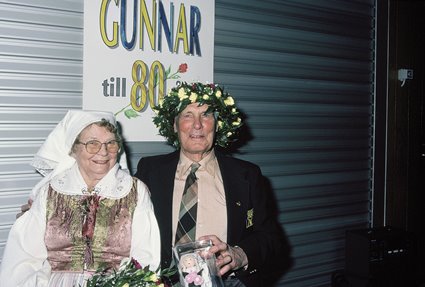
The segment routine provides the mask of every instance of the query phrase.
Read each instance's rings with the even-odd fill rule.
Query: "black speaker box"
[[[345,249],[346,253],[345,264],[345,273],[350,286],[357,287],[395,287],[414,286],[414,266],[415,244],[413,235],[409,233],[399,229],[388,227],[355,230],[350,230],[346,232],[346,244]]]

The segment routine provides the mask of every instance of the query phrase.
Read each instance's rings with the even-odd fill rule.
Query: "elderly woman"
[[[160,236],[148,190],[144,183],[129,175],[128,171],[121,169],[117,159],[120,158],[121,166],[126,169],[126,158],[121,146],[121,139],[118,133],[115,119],[112,113],[105,112],[73,110],[68,112],[64,118],[51,133],[34,158],[33,164],[39,172],[46,176],[32,190],[33,203],[31,209],[17,219],[10,232],[0,271],[0,286],[5,287],[26,286],[30,287],[55,286],[83,286],[92,273],[100,268],[118,268],[122,260],[132,257],[143,266],[149,266],[154,272],[160,264]]]

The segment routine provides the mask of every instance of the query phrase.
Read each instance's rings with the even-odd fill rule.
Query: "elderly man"
[[[168,267],[172,262],[172,246],[179,242],[210,239],[214,245],[209,251],[216,254],[216,263],[226,286],[263,286],[269,270],[276,269],[276,265],[288,266],[289,254],[285,240],[270,208],[270,199],[266,192],[264,179],[258,166],[248,162],[224,155],[215,146],[225,147],[237,137],[237,132],[242,123],[239,112],[235,105],[233,98],[216,84],[182,83],[170,91],[161,104],[155,108],[158,114],[153,119],[160,132],[177,150],[169,154],[142,158],[139,162],[135,176],[145,182],[150,189],[153,203],[161,234],[161,259],[163,267]],[[179,215],[187,178],[191,176],[191,165],[195,163],[194,180],[196,184],[195,224],[192,235],[185,234],[188,228],[181,230],[182,220]]]

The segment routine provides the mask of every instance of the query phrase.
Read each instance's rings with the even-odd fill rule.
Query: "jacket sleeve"
[[[285,272],[286,266],[292,265],[289,250],[289,245],[283,231],[277,219],[277,209],[274,202],[271,188],[268,187],[266,180],[258,166],[254,165],[249,167],[245,176],[250,183],[250,188],[249,192],[251,207],[247,212],[246,225],[246,230],[240,241],[235,243],[244,250],[248,258],[248,268],[237,271],[238,276],[246,277],[258,273],[257,276],[263,277],[262,281],[267,280],[263,278],[279,277]]]
[[[138,163],[136,172],[135,172],[134,176],[139,179],[143,182],[149,186],[148,181],[147,183],[148,179],[147,173],[148,169],[144,167],[147,165],[145,164],[147,164],[145,159],[143,158],[141,158]]]

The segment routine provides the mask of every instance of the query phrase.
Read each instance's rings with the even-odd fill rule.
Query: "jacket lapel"
[[[155,176],[155,180],[152,181],[156,184],[156,194],[152,194],[153,201],[155,203],[155,213],[157,217],[158,224],[161,230],[163,245],[168,247],[166,250],[171,252],[172,240],[172,205],[174,184],[175,174],[179,157],[179,151],[175,151],[155,164],[155,169],[151,171],[153,176]]]
[[[249,193],[249,181],[244,176],[244,170],[236,168],[232,163],[232,159],[225,156],[218,152],[216,154],[222,177],[226,197],[227,215],[228,224],[227,229],[228,238],[227,240],[229,244],[235,244],[242,235],[246,224],[246,211],[250,208]]]

